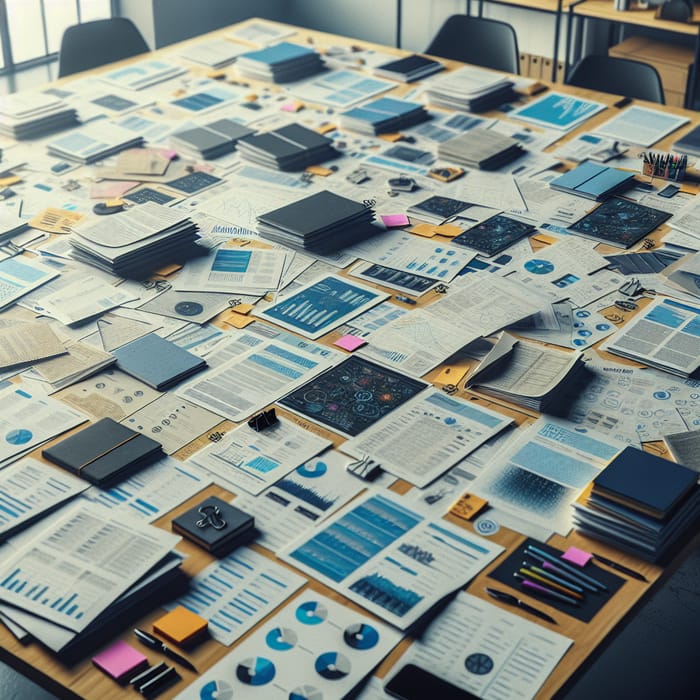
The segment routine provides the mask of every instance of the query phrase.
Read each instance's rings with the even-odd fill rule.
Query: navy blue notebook
[[[593,480],[593,492],[656,518],[663,518],[692,490],[698,479],[698,473],[686,467],[633,447],[627,447],[611,461],[609,465]]]
[[[117,367],[159,391],[166,389],[207,366],[206,361],[156,334],[151,333],[127,344],[113,351],[117,361]]]

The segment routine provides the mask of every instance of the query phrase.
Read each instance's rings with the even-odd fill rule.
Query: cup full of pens
[[[659,152],[644,151],[641,155],[642,161],[642,174],[648,176],[652,179],[657,178],[677,182],[682,181],[685,175],[687,164],[687,155]]]

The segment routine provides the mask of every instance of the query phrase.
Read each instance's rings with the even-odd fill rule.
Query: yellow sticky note
[[[393,143],[399,141],[404,137],[401,133],[386,133],[379,135],[379,138]]]
[[[182,265],[174,263],[167,265],[160,268],[152,273],[155,275],[166,277],[181,269],[182,269]]]
[[[51,207],[46,209],[28,221],[29,226],[35,229],[55,234],[70,233],[73,225],[81,221],[85,216],[80,213]]]
[[[409,230],[410,232],[423,237],[432,237],[436,235],[435,227],[433,225],[421,223],[414,226]]]
[[[311,174],[324,177],[331,175],[334,171],[329,168],[324,167],[319,165],[311,165],[306,168],[305,171]]]
[[[544,233],[539,232],[531,236],[532,239],[542,243],[549,244],[553,244],[557,243],[560,239],[554,236],[549,235]]]
[[[5,187],[13,185],[21,182],[21,177],[15,175],[11,175],[6,177],[0,178],[0,187]]]
[[[434,232],[441,235],[448,237],[454,237],[462,233],[463,229],[453,224],[442,224],[442,225],[433,227]]]
[[[245,315],[249,314],[254,308],[254,305],[250,303],[241,303],[232,308],[233,311],[238,314]]]
[[[462,519],[471,520],[488,505],[488,501],[473,494],[465,493],[450,507],[449,512],[453,515]]]
[[[318,127],[317,127],[316,131],[321,134],[324,135],[337,129],[336,125],[332,124],[328,123],[330,124],[324,124]]]
[[[242,314],[237,313],[232,311],[227,314],[223,319],[224,323],[233,327],[240,329],[244,328],[252,323],[255,319],[249,316]]]

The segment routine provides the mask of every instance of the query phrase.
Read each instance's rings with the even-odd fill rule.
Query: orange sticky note
[[[324,135],[337,129],[336,125],[332,124],[328,123],[330,124],[324,124],[318,127],[317,127],[316,131],[321,134]]]
[[[454,237],[462,233],[463,229],[453,224],[443,224],[438,226],[433,227],[434,232],[441,235],[448,237]]]
[[[423,237],[432,237],[436,235],[435,227],[433,225],[421,223],[414,226],[409,230],[410,232]]]
[[[306,167],[305,171],[311,174],[320,176],[325,177],[331,175],[334,171],[329,168],[324,167],[319,165],[314,165]]]
[[[399,141],[404,137],[401,133],[387,133],[383,134],[379,134],[379,138],[392,143]]]
[[[465,493],[450,507],[449,512],[455,516],[467,520],[471,520],[486,507],[488,501],[473,494]]]
[[[254,308],[254,305],[250,303],[243,303],[235,305],[231,310],[238,314],[245,315],[249,314]]]
[[[183,268],[181,264],[171,263],[160,268],[152,273],[153,275],[166,277]]]
[[[205,634],[208,628],[208,621],[183,606],[178,606],[170,612],[154,621],[153,626],[153,631],[161,635],[167,639],[179,645],[190,643]]]
[[[0,179],[0,187],[6,187],[21,182],[21,177],[15,175],[11,175],[1,178]]]
[[[225,323],[234,327],[240,329],[244,328],[254,322],[254,318],[241,314],[232,311],[223,319],[224,323]]]

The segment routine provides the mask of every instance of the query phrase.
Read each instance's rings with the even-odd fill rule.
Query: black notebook
[[[213,496],[208,498],[176,518],[172,522],[172,529],[176,532],[191,540],[216,556],[229,552],[253,538],[255,534],[254,517],[217,497]]]
[[[400,80],[407,82],[411,82],[420,79],[444,69],[443,64],[438,61],[419,54],[414,54],[377,66],[374,70],[374,74]]]
[[[109,418],[104,418],[42,451],[43,457],[94,484],[104,486],[118,482],[164,455],[160,443]]]

